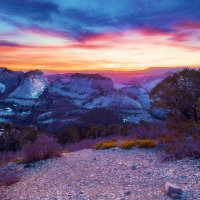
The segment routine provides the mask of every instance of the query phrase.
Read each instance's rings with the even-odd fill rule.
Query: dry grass
[[[69,153],[69,151],[67,150],[62,150],[62,153]]]
[[[102,142],[99,142],[95,145],[91,147],[91,148],[95,150],[102,149],[103,150],[113,148],[117,146],[117,141],[116,143],[117,140],[112,141],[114,140],[109,140],[111,141],[104,142],[100,141]]]
[[[104,143],[103,144],[101,148],[103,150],[112,148],[116,147],[117,143],[116,145],[116,142],[109,141]]]
[[[129,149],[133,147],[134,146],[136,146],[136,142],[133,138],[132,140],[125,140],[120,143],[119,148],[124,149]]]
[[[22,163],[23,162],[23,158],[22,157],[18,157],[18,158],[11,159],[10,162],[15,163],[17,165]]]
[[[154,140],[146,139],[142,139],[144,140],[139,139],[138,141],[137,139],[137,147],[140,148],[152,148],[156,146],[156,141]]]
[[[156,146],[156,140],[144,139],[125,139],[127,140],[123,140],[119,145],[119,148],[124,149],[129,149],[133,147],[133,146],[137,146],[139,148],[152,148]],[[101,149],[102,150],[113,148],[118,146],[117,143],[118,140],[115,138],[105,142],[101,141],[94,145],[95,146],[90,147],[95,150]]]

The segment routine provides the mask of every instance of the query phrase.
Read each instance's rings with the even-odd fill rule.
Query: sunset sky
[[[106,70],[125,71],[129,71],[141,69],[145,69],[149,67],[200,67],[200,0],[91,0],[0,0],[0,66],[15,70],[23,70],[38,69],[48,71],[66,72],[87,70],[92,71]]]

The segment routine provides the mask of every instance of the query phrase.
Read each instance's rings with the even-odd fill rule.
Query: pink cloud
[[[200,22],[185,21],[182,21],[174,25],[175,28],[188,29],[200,29]]]
[[[171,32],[163,31],[161,30],[148,27],[143,27],[139,29],[139,33],[140,33],[145,36],[154,36],[161,35],[166,36],[171,34]]]
[[[184,33],[174,33],[174,35],[173,33],[169,39],[170,40],[174,41],[175,42],[181,42],[188,41],[191,35],[192,34]]]

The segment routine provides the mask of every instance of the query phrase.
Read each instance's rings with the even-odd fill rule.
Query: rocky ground
[[[11,199],[18,200],[22,199],[33,200],[37,199],[50,200],[118,200],[167,200],[172,198],[167,196],[164,190],[164,184],[168,181],[182,188],[183,192],[182,199],[191,200],[200,200],[200,159],[185,159],[177,161],[162,162],[162,153],[152,149],[140,149],[134,148],[130,150],[121,150],[117,148],[115,149],[94,151],[89,149],[61,155],[63,157],[46,160],[38,163],[33,167],[27,168],[21,170],[21,178],[20,182],[10,186],[0,188],[0,199],[5,200]]]

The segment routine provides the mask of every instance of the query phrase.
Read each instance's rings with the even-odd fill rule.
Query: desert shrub
[[[10,131],[5,131],[0,137],[0,150],[3,151],[15,151],[15,152],[20,149],[21,149],[21,136],[17,131],[13,131],[9,130]]]
[[[118,125],[114,124],[112,124],[108,126],[108,128],[110,131],[111,135],[117,135],[118,131]]]
[[[104,133],[106,137],[110,136],[112,134],[110,128],[109,130],[108,128],[104,130]]]
[[[192,138],[196,140],[200,140],[200,133],[198,134],[192,134]]]
[[[117,144],[115,144],[117,143],[111,140],[110,141],[104,142],[100,142],[93,146],[91,148],[96,150],[101,149],[103,150],[108,149],[115,147],[116,147]]]
[[[118,138],[114,138],[109,141],[116,142],[118,141]]]
[[[175,132],[163,137],[162,135],[161,140],[164,144],[166,153],[166,155],[165,159],[181,159],[185,157],[195,157],[200,158],[200,134],[182,134],[178,132]]]
[[[0,162],[1,160],[3,165],[4,164],[8,163],[12,160],[16,158],[22,157],[21,152],[22,151],[15,152],[11,151],[7,151],[9,152],[4,152],[0,153]]]
[[[69,153],[69,151],[67,150],[62,150],[62,153]]]
[[[102,145],[101,149],[103,150],[112,148],[116,147],[116,142],[108,141],[109,142],[104,142]]]
[[[37,139],[34,143],[26,144],[23,149],[25,156],[25,162],[33,162],[45,159],[48,159],[56,156],[60,156],[61,152],[61,147],[54,138],[50,137],[46,136],[48,135],[41,134],[43,135],[39,135]]]
[[[171,140],[170,135],[163,135],[160,137],[160,141],[165,144],[168,143],[170,143]]]
[[[166,144],[166,153],[167,153],[165,157],[166,160],[177,159],[181,159],[187,157],[189,157],[200,158],[200,139],[192,139],[194,138],[186,139],[178,139],[173,138],[171,142]]]
[[[134,146],[136,146],[136,141],[134,140],[125,140],[121,142],[119,146],[119,148],[124,149],[129,149]]]
[[[91,148],[96,150],[101,149],[102,146],[104,142],[100,141],[102,142],[99,142],[93,146]]]
[[[155,140],[159,139],[162,135],[167,135],[169,134],[169,130],[167,129],[165,124],[160,123],[156,122],[152,123],[147,122],[143,122],[138,124],[133,124],[130,128],[130,134],[132,138],[145,139],[151,139]]]
[[[121,126],[119,129],[119,131],[120,135],[127,136],[129,134],[128,131],[128,127],[126,126]]]
[[[72,128],[65,129],[60,132],[57,136],[58,142],[61,144],[71,143],[74,142],[74,143],[79,141],[79,134],[78,130],[74,127],[70,127]]]
[[[137,147],[140,148],[152,148],[156,146],[156,144],[155,140],[145,139],[141,140],[143,139],[139,139],[138,141],[137,139]]]
[[[14,184],[20,181],[20,177],[16,169],[16,167],[11,167],[10,169],[6,166],[0,169],[0,187],[5,186],[9,186]]]
[[[22,137],[23,143],[31,142],[32,143],[37,139],[38,135],[38,131],[36,130],[34,130],[29,128],[25,128],[27,129],[23,130],[23,134],[22,132],[23,135],[23,139]]]
[[[11,159],[10,162],[17,164],[17,165],[22,163],[23,162],[23,158],[22,157],[18,157],[18,158]]]

